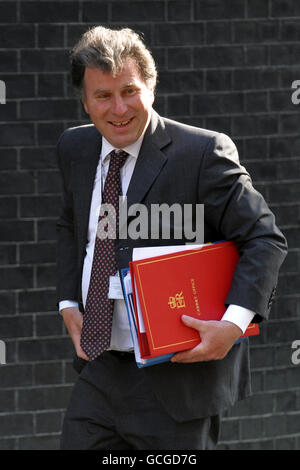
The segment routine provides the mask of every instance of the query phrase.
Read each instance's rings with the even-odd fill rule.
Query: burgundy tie
[[[91,361],[110,347],[112,317],[113,313],[114,301],[108,298],[109,282],[109,276],[117,274],[117,265],[115,255],[115,242],[113,238],[106,238],[102,239],[96,236],[92,268],[90,281],[83,320],[80,345]],[[122,193],[120,174],[120,170],[129,154],[123,151],[116,152],[115,150],[110,153],[110,163],[102,197],[102,204],[110,204],[114,207],[116,216],[116,234],[118,233],[119,205],[119,197]],[[103,215],[98,218],[103,223]]]

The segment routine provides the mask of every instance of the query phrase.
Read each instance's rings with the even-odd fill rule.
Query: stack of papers
[[[162,362],[169,361],[175,352],[189,349],[195,347],[201,340],[198,331],[183,324],[180,319],[183,314],[204,320],[220,320],[226,309],[225,300],[231,286],[234,270],[239,258],[235,244],[231,242],[220,242],[215,244],[197,245],[183,245],[175,246],[138,248],[133,250],[133,259],[128,268],[121,270],[121,280],[136,360],[138,367],[144,367]],[[251,323],[243,336],[247,336],[259,334],[258,326]]]

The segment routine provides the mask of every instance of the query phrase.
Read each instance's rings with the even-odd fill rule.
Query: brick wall
[[[237,144],[242,161],[251,172],[256,187],[261,191],[276,214],[278,223],[288,238],[290,250],[281,272],[277,298],[272,311],[272,319],[262,327],[261,337],[251,340],[254,396],[239,404],[224,416],[220,449],[300,449],[300,365],[293,365],[291,343],[300,338],[299,266],[300,262],[300,167],[299,108],[291,100],[291,83],[300,78],[299,56],[300,52],[300,4],[292,0],[223,0],[84,1],[21,1],[0,2],[0,79],[6,83],[6,105],[0,105],[0,259],[1,263],[0,308],[0,339],[6,343],[7,365],[0,365],[0,449],[56,449],[65,408],[75,376],[71,364],[73,347],[55,307],[55,225],[60,203],[60,184],[54,150],[59,135],[67,127],[85,122],[86,118],[72,93],[68,71],[68,50],[88,27],[95,24],[126,25],[143,32],[159,65],[160,79],[155,108],[163,115],[196,125],[228,133]]]

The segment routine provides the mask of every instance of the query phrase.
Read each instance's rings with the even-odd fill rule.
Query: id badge
[[[108,298],[116,300],[117,299],[123,299],[123,292],[122,290],[120,278],[118,274],[109,277],[109,287]]]

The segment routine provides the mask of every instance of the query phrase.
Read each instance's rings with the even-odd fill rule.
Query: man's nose
[[[121,96],[115,96],[113,102],[112,108],[111,111],[116,115],[117,115],[121,116],[125,114],[127,110],[127,106],[124,100]]]

